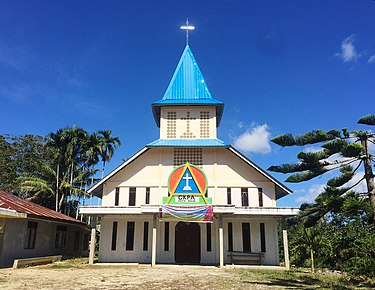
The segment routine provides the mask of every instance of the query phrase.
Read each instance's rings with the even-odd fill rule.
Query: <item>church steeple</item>
[[[160,127],[160,117],[161,107],[168,106],[202,106],[206,105],[211,106],[215,106],[216,110],[216,126],[219,126],[224,106],[223,103],[212,98],[206,83],[197,63],[188,44],[186,45],[172,78],[162,99],[152,104],[153,114],[158,127]]]

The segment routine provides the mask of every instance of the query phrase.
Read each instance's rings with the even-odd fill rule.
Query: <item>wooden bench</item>
[[[262,265],[262,259],[266,255],[262,252],[248,252],[234,251],[230,251],[228,255],[232,264],[252,265]]]
[[[62,257],[62,255],[58,255],[56,256],[51,256],[39,257],[31,258],[15,259],[13,265],[13,267],[14,269],[22,267],[40,265],[47,264],[59,261],[61,261]]]

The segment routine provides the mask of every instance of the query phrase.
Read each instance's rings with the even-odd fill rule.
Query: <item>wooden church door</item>
[[[195,223],[191,223],[179,222],[175,228],[175,263],[199,264],[201,259],[200,254],[200,228],[199,224]]]

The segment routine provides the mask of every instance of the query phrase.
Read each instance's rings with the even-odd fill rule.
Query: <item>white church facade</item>
[[[212,97],[191,51],[187,44],[178,64],[171,81],[162,99],[152,104],[152,110],[157,125],[160,129],[160,139],[150,143],[93,186],[88,192],[102,198],[101,206],[84,206],[80,208],[80,214],[101,218],[99,253],[99,262],[149,263],[153,265],[160,263],[184,264],[221,265],[236,263],[258,263],[264,265],[279,265],[279,254],[277,225],[280,218],[295,215],[297,209],[276,207],[276,200],[291,193],[289,189],[243,155],[229,144],[217,138],[217,131],[223,112],[224,104]]]

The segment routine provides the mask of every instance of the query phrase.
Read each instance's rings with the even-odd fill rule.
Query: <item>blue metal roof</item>
[[[188,45],[185,48],[175,71],[167,89],[162,99],[152,104],[152,107],[155,120],[158,126],[160,126],[160,106],[183,105],[212,105],[216,106],[217,127],[219,125],[223,111],[224,103],[221,102],[212,98],[202,74],[194,57]]]
[[[231,145],[219,139],[158,139],[146,145],[146,147],[228,147]]]
[[[170,105],[181,105],[179,104],[188,105],[222,105],[223,103],[214,99],[200,99],[194,100],[194,104],[192,104],[191,100],[187,99],[175,99],[172,104],[170,100],[161,100],[153,104]]]

